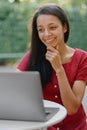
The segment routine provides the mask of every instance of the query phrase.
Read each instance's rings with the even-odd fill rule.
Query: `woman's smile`
[[[51,44],[55,41],[55,37],[51,37],[53,38],[48,38],[44,39],[44,42],[47,44]]]

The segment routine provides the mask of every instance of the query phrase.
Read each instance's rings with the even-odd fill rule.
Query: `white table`
[[[61,121],[66,117],[67,113],[66,109],[61,105],[50,101],[44,100],[44,105],[47,107],[56,107],[57,109],[57,107],[61,109],[49,120],[45,122],[30,122],[26,121],[28,122],[24,121],[15,121],[9,120],[11,121],[7,120],[0,120],[0,130],[47,130],[47,126],[48,127],[60,122]]]

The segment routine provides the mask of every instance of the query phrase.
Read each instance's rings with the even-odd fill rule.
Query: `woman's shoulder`
[[[87,52],[84,50],[77,48],[75,48],[76,55],[80,56],[78,55],[83,56],[87,56]]]
[[[74,55],[75,61],[79,61],[80,63],[85,62],[87,63],[87,52],[84,50],[77,48],[75,50],[75,54]]]
[[[25,54],[22,58],[20,62],[20,63],[24,62],[22,63],[27,62],[29,61],[30,54],[30,50],[25,53]]]
[[[20,61],[17,67],[17,69],[21,70],[22,71],[27,71],[29,66],[30,53],[32,51],[28,50],[30,51],[27,51]]]

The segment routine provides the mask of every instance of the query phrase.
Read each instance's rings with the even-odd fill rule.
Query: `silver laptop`
[[[57,108],[45,108],[43,104],[43,99],[41,83],[39,72],[33,71],[35,72],[28,71],[30,72],[0,72],[0,119],[15,120],[32,121],[46,121],[52,117],[53,117],[54,114],[60,110]]]

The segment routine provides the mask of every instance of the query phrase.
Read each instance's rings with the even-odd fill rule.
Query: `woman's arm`
[[[60,92],[61,97],[63,104],[66,108],[67,110],[69,115],[71,115],[77,112],[78,109],[82,101],[83,96],[85,91],[86,82],[85,81],[81,81],[79,80],[75,81],[73,86],[72,89],[70,85],[64,69],[62,65],[62,61],[59,51],[54,48],[49,46],[47,49],[46,58],[51,64],[56,73],[58,81]]]
[[[63,103],[67,110],[69,115],[71,115],[77,112],[78,109],[82,101],[82,99],[84,95],[86,83],[85,81],[75,81],[73,86],[72,89],[68,81],[67,77],[63,68],[61,68],[61,70],[58,74],[57,72],[57,77],[59,85],[61,97]]]

